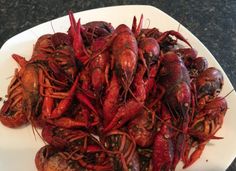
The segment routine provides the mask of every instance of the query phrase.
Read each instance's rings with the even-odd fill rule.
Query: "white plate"
[[[179,32],[183,34],[194,48],[198,51],[199,56],[203,56],[207,57],[210,66],[214,66],[220,69],[224,73],[225,83],[221,95],[223,96],[230,92],[233,88],[228,78],[218,63],[213,56],[203,44],[190,32],[178,22],[163,12],[156,8],[151,6],[135,5],[130,5],[128,6],[118,6],[96,9],[80,12],[75,14],[76,19],[81,18],[82,24],[89,21],[102,20],[110,22],[115,26],[121,23],[131,26],[133,16],[141,17],[139,16],[144,13],[144,26],[155,27],[159,28],[162,31],[171,30],[177,30],[179,26]],[[19,129],[10,129],[5,127],[0,124],[0,170],[7,171],[13,171],[18,170],[31,171],[36,170],[34,162],[34,157],[36,152],[43,144],[39,137],[34,137],[31,126],[29,126]],[[11,53],[16,53],[26,57],[30,58],[33,46],[39,36],[49,33],[53,33],[53,29],[57,32],[66,32],[69,26],[69,22],[68,15],[39,25],[23,32],[9,39],[2,47],[0,53],[0,66],[1,70],[0,75],[0,98],[5,96],[7,87],[17,65],[11,58]],[[223,136],[224,140],[212,140],[210,143],[205,149],[200,159],[185,171],[196,171],[200,170],[211,171],[221,171],[226,169],[233,160],[236,155],[236,114],[235,116],[236,106],[233,104],[236,100],[236,93],[232,92],[227,98],[229,109],[226,115],[223,127],[217,134],[217,136]],[[181,170],[183,164],[179,164],[176,170]],[[2,102],[1,100],[0,105],[2,107]]]

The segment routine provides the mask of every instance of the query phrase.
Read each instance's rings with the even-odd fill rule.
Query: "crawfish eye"
[[[163,76],[169,75],[168,74],[168,72],[166,68],[164,67],[162,67],[160,71],[160,75]]]
[[[167,134],[164,134],[164,137],[167,139],[171,137]]]
[[[216,89],[215,94],[215,96],[219,95],[221,91],[221,89]]]
[[[184,103],[185,108],[186,107],[189,107],[189,104],[188,103]]]

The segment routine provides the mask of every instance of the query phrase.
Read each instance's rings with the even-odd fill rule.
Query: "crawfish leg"
[[[49,118],[47,117],[51,118],[50,117],[52,110],[54,102],[53,98],[51,97],[50,96],[51,92],[52,94],[52,88],[48,87],[47,89],[46,87],[45,93],[46,97],[45,95],[42,108],[42,117],[45,118]],[[47,79],[45,79],[46,84],[50,84],[49,80]]]
[[[112,129],[117,129],[123,126],[126,122],[135,117],[142,108],[143,108],[144,102],[146,98],[146,93],[143,79],[142,79],[144,74],[146,70],[145,67],[142,67],[136,75],[134,82],[135,87],[134,98],[131,99],[126,103],[119,107],[116,113],[116,114],[109,124],[104,128],[104,132],[106,132]]]
[[[87,127],[87,126],[86,122],[80,122],[72,119],[68,117],[61,117],[61,118],[53,120],[54,121],[47,121],[53,124],[54,125],[65,128],[80,127]]]
[[[125,104],[118,109],[117,113],[110,123],[109,123],[107,127],[105,127],[104,132],[106,132],[112,129],[117,129],[123,126],[124,124],[125,123],[132,118],[142,109],[143,105],[141,103],[134,100],[133,100],[131,101],[130,101]]]
[[[147,64],[143,54],[142,50],[139,49],[138,52],[139,56],[138,56],[141,60],[148,72],[149,72]]]
[[[73,84],[71,88],[68,93],[68,96],[64,98],[66,99],[61,100],[57,107],[53,110],[50,118],[57,118],[61,116],[68,108],[71,104],[73,99],[74,92],[75,93],[79,78],[77,75],[76,79]]]
[[[105,69],[105,74],[104,72],[105,76],[105,81],[108,86],[109,84],[109,80],[108,76],[109,74],[109,70],[110,66],[108,64]]]
[[[184,164],[183,168],[186,168],[190,166],[198,159],[199,159],[205,147],[206,143],[206,142],[199,144],[196,148],[195,150],[191,155],[189,159],[190,160],[187,160]]]
[[[83,127],[87,128],[88,127],[90,123],[88,123],[89,119],[89,117],[90,113],[89,113],[88,109],[81,105],[81,111],[76,112],[76,114],[75,118],[71,119],[73,118],[67,117],[62,117],[51,120],[48,120],[48,122],[59,127],[66,128],[72,128]],[[91,124],[95,124],[97,123],[93,123]]]
[[[192,47],[188,41],[178,32],[173,30],[168,30],[170,31],[167,31],[161,34],[161,35],[157,40],[158,43],[162,42],[166,37],[170,35],[174,36],[178,39],[184,42],[192,48]]]
[[[98,115],[98,112],[93,105],[87,96],[80,92],[77,92],[76,94],[76,98],[82,103],[85,105],[97,115]]]
[[[111,121],[114,116],[114,108],[117,103],[119,95],[119,88],[120,88],[117,77],[115,73],[113,73],[112,79],[110,84],[106,92],[105,99],[103,105],[104,121],[104,125],[106,125]]]

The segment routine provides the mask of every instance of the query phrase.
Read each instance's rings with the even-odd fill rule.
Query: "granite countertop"
[[[197,0],[199,1],[191,0],[175,0],[177,1],[169,0],[113,0],[108,2],[96,0],[85,1],[73,0],[69,1],[65,0],[16,0],[10,1],[4,0],[0,0],[0,48],[6,40],[18,33],[39,24],[58,17],[66,15],[69,10],[76,12],[101,7],[116,5],[139,4],[143,4],[155,6],[168,14],[177,20],[190,30],[212,53],[225,71],[232,83],[235,88],[236,86],[236,71],[235,67],[236,61],[236,0]],[[236,161],[226,170],[229,171],[236,170]]]

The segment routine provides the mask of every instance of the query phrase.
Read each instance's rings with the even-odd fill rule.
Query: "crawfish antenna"
[[[36,125],[33,120],[33,119],[28,120],[30,121],[31,128],[34,136],[35,141],[37,141],[36,135],[38,135],[42,141],[46,144],[46,143],[43,138],[39,132],[36,127]]]
[[[54,34],[55,32],[53,25],[51,20],[50,23],[50,24],[53,31]]]
[[[179,23],[178,25],[177,32],[179,32],[181,24]]]
[[[225,98],[230,95],[234,90],[235,92],[235,89],[233,89],[222,98]]]

